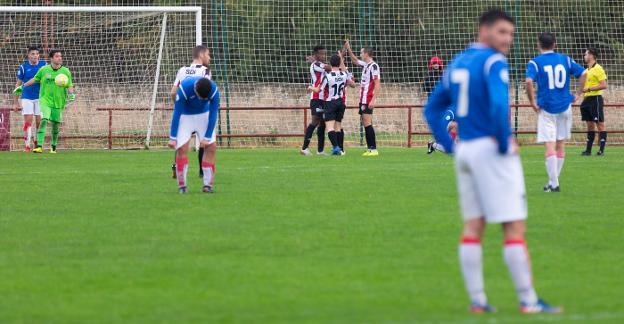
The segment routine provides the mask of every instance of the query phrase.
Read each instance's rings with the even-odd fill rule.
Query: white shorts
[[[461,141],[457,144],[455,163],[461,211],[464,221],[484,217],[488,223],[502,223],[527,219],[526,193],[522,166],[519,156],[514,154],[502,155],[498,152],[498,144],[493,138],[480,138],[475,140]]]
[[[556,114],[551,114],[541,109],[538,116],[537,135],[537,143],[554,142],[558,140],[565,140],[571,138],[572,118],[572,109],[569,107],[566,111]]]
[[[39,105],[39,100],[37,99],[20,99],[22,108],[22,115],[34,115],[41,116],[41,113]]]
[[[209,112],[199,114],[191,115],[181,115],[180,120],[178,127],[176,148],[177,149],[189,142],[192,136],[193,132],[197,132],[198,139],[202,140],[201,139],[207,130],[209,117]],[[216,123],[212,133],[212,137],[208,140],[210,144],[214,143],[216,140]]]

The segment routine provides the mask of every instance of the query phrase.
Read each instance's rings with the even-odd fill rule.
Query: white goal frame
[[[167,22],[167,13],[177,13],[181,12],[190,13],[195,13],[195,45],[202,45],[202,8],[199,6],[0,6],[0,12],[25,13],[49,13],[72,12],[99,13],[112,12],[140,12],[163,13],[159,48],[152,96],[150,106],[146,137],[145,142],[145,149],[149,148],[153,126],[154,110],[155,110],[162,57],[162,53],[164,45]]]

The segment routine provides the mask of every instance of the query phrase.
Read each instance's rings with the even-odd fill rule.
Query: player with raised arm
[[[13,105],[14,111],[18,111],[21,105],[24,122],[23,127],[25,148],[23,150],[30,153],[31,149],[30,143],[31,139],[33,120],[33,115],[35,118],[35,125],[38,130],[41,120],[41,112],[39,104],[39,97],[40,85],[36,83],[28,87],[24,88],[22,92],[15,95]],[[25,82],[33,78],[39,70],[41,68],[46,65],[45,61],[40,59],[40,50],[36,47],[32,46],[27,49],[27,59],[18,68],[17,75],[16,88],[21,86]],[[34,143],[37,147],[37,140],[35,139]]]
[[[560,192],[559,177],[565,160],[565,140],[571,138],[572,116],[571,103],[575,101],[575,97],[570,92],[570,75],[579,78],[578,92],[577,97],[581,96],[586,77],[585,69],[568,56],[555,52],[556,42],[555,35],[549,32],[543,32],[538,37],[538,47],[541,54],[529,61],[526,71],[526,91],[531,106],[538,115],[537,134],[537,143],[544,143],[545,153],[545,163],[549,181],[543,188],[544,192]],[[535,81],[537,85],[537,103],[535,99]]]
[[[320,87],[308,87],[314,93],[318,93],[322,91],[326,91],[326,100],[324,112],[324,120],[329,130],[328,136],[332,144],[332,155],[343,155],[344,137],[338,134],[343,134],[341,124],[346,108],[344,98],[345,87],[349,83],[353,84],[353,80],[349,80],[347,72],[341,71],[342,60],[340,55],[335,54],[330,57],[330,64],[332,68],[331,72],[326,72],[323,77]]]
[[[309,149],[310,142],[315,129],[317,129],[317,138],[318,142],[317,149],[317,155],[324,155],[325,134],[326,126],[323,120],[323,112],[326,93],[322,91],[318,93],[311,92],[310,100],[311,120],[310,124],[307,127],[305,132],[303,145],[300,154],[307,156],[312,155]],[[329,66],[324,63],[326,59],[326,49],[323,45],[318,45],[313,48],[313,53],[311,57],[312,61],[310,68],[310,87],[317,87],[321,84],[323,76],[326,71],[330,70]]]
[[[353,53],[349,41],[346,41],[344,46],[353,64],[363,67],[361,82],[361,86],[359,108],[358,112],[362,117],[362,122],[364,126],[367,145],[367,150],[362,156],[378,156],[375,132],[372,123],[372,118],[374,103],[381,90],[380,69],[378,65],[374,60],[374,50],[370,47],[363,47],[360,51],[361,60]]]
[[[442,79],[435,88],[425,108],[425,117],[435,137],[451,154],[456,151],[455,164],[460,203],[464,223],[459,251],[461,270],[471,302],[470,310],[475,313],[494,312],[495,308],[488,303],[484,287],[481,240],[487,223],[502,224],[504,239],[503,255],[513,281],[520,304],[520,313],[559,313],[562,309],[549,305],[538,297],[533,286],[529,256],[525,240],[527,209],[523,171],[517,146],[512,135],[509,114],[509,76],[506,56],[513,42],[514,19],[502,10],[492,9],[482,14],[479,20],[478,40],[457,56],[449,65]],[[459,141],[455,151],[455,145],[448,133],[443,115],[449,106],[456,107]]]
[[[345,50],[343,49],[338,51],[338,55],[341,61],[340,70],[346,73],[347,77],[347,85],[351,88],[355,88],[356,84],[353,80],[353,75],[348,69],[345,64],[344,59],[344,54]],[[341,155],[345,155],[346,153],[344,146],[344,138],[345,134],[341,122],[340,126],[341,126],[340,132],[338,132],[338,139],[341,150]],[[346,109],[346,98],[347,90],[343,91],[343,96],[342,98],[345,105],[345,111]]]
[[[175,101],[176,94],[180,84],[180,82],[188,77],[197,76],[204,77],[208,79],[212,79],[212,75],[209,66],[211,61],[210,50],[206,47],[202,45],[198,45],[193,48],[193,60],[189,66],[184,66],[179,69],[176,75],[176,78],[172,86],[170,93],[172,100]],[[203,177],[203,171],[201,167],[203,155],[204,155],[204,148],[200,144],[199,146],[200,138],[199,134],[196,134],[196,142],[198,146],[199,177]],[[214,170],[214,166],[216,158],[216,142],[208,147],[209,152],[207,161],[212,164]],[[174,158],[174,162],[172,166],[172,177],[176,179],[176,174],[175,155]]]
[[[205,77],[195,76],[186,78],[180,82],[175,99],[174,110],[171,125],[169,147],[176,149],[176,168],[178,184],[180,193],[186,193],[187,189],[188,153],[190,140],[194,132],[201,135],[200,145],[207,147],[216,142],[216,124],[220,102],[220,96],[216,84]],[[214,166],[208,162],[208,150],[205,150],[201,167],[203,171],[203,192],[213,193],[213,182]]]
[[[37,133],[37,145],[33,152],[42,154],[47,124],[51,122],[51,146],[50,153],[57,153],[57,145],[62,119],[62,114],[66,106],[67,99],[74,102],[73,84],[72,75],[69,69],[62,64],[62,51],[54,49],[49,51],[50,64],[40,68],[34,77],[14,90],[14,93],[19,94],[26,88],[30,87],[36,83],[40,83],[39,101],[42,117],[41,123]]]

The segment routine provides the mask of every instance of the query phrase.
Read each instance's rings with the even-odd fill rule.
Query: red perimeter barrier
[[[273,106],[266,106],[244,107],[222,107],[220,111],[248,111],[269,110],[273,111],[282,110],[298,110],[302,111],[302,133],[277,133],[255,134],[219,134],[218,138],[236,138],[275,137],[279,138],[290,137],[303,137],[308,123],[308,106],[283,106],[279,107]],[[407,109],[407,128],[405,132],[407,147],[412,147],[412,136],[417,135],[431,135],[431,131],[413,131],[413,125],[412,125],[414,109],[422,110],[425,106],[420,104],[414,105],[375,105],[374,109]],[[113,111],[146,111],[150,108],[132,108],[124,107],[108,106],[106,107],[99,107],[95,110],[102,111],[108,111],[109,122],[108,135],[108,148],[112,150],[113,139],[134,138],[142,138],[142,136],[136,135],[113,135]],[[510,105],[511,110],[518,108],[529,109],[532,107],[528,104]],[[605,108],[624,108],[624,104],[605,104]],[[535,134],[535,131],[514,131],[514,134]],[[155,110],[164,111],[172,111],[172,108],[158,108]],[[610,133],[624,133],[624,130],[609,130]],[[358,109],[358,106],[348,106],[347,109]],[[155,136],[152,138],[168,138],[165,136]],[[573,133],[584,133],[584,131],[573,131]],[[572,105],[576,108],[580,105]]]

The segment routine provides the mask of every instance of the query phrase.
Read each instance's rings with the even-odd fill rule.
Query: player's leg
[[[558,140],[557,142],[556,140],[556,145],[555,150],[556,148],[557,162],[557,175],[559,178],[565,161],[565,140]]]
[[[555,141],[544,142],[545,154],[545,165],[548,177],[548,184],[544,188],[544,192],[550,192],[559,188],[558,175],[558,161]]]
[[[24,149],[25,153],[30,151],[30,141],[32,132],[32,128],[34,111],[34,102],[31,100],[21,99],[22,113],[24,121],[23,126],[23,136],[25,148]]]
[[[328,133],[328,137],[331,143],[332,147],[332,155],[338,155],[336,154],[340,152],[340,149],[338,145],[338,138],[335,129],[335,120],[332,119],[335,117],[326,117],[325,123],[327,128],[329,129]]]
[[[339,109],[336,120],[335,127],[338,140],[338,145],[340,148],[340,155],[344,155],[345,154],[344,145],[344,130],[342,126],[342,122],[346,109],[346,105],[342,104]]]
[[[62,109],[58,109],[52,108],[50,116],[51,130],[51,148],[50,153],[56,153],[57,151],[56,149],[60,132],[62,117]]]
[[[365,108],[360,110],[362,117],[362,121],[365,131],[365,136],[368,150],[364,154],[364,156],[377,156],[378,154],[376,143],[376,136],[375,131],[372,124],[372,115],[373,109],[367,106]]]
[[[562,309],[558,307],[551,306],[544,301],[539,299],[534,287],[531,268],[530,258],[525,238],[526,224],[524,220],[509,221],[502,224],[504,235],[504,244],[503,253],[505,262],[512,278],[520,305],[520,311],[523,313],[561,313]]]
[[[203,183],[204,187],[202,191],[211,193],[213,192],[215,172],[216,172],[215,167],[217,146],[216,142],[215,142],[205,147],[203,159],[201,167],[203,171]]]
[[[181,193],[186,193],[187,189],[187,177],[189,160],[188,157],[188,153],[190,144],[190,140],[186,140],[186,142],[178,143],[176,149],[176,169],[179,191]]]
[[[589,121],[586,123],[587,127],[587,135],[586,150],[581,154],[585,156],[590,156],[591,154],[593,144],[595,140],[595,136],[596,126],[594,122],[593,121]]]
[[[309,150],[309,145],[314,131],[321,121],[321,118],[318,116],[313,114],[311,117],[311,121],[309,125],[307,127],[305,132],[303,145],[301,149],[301,154],[304,155],[311,155],[311,154]]]
[[[41,105],[40,107],[42,115],[41,123],[37,130],[37,145],[33,152],[36,153],[42,153],[43,149],[42,147],[44,143],[45,138],[45,134],[47,130],[47,126],[51,115],[51,108],[46,105]]]
[[[35,148],[38,144],[36,133],[38,129],[40,126],[42,118],[41,119],[42,114],[40,109],[39,100],[33,100],[34,104],[34,111],[35,125],[35,129],[33,129],[33,134],[35,134],[34,139],[33,137]]]
[[[597,96],[597,107],[596,111],[597,115],[597,125],[599,133],[599,150],[596,155],[604,155],[604,150],[606,145],[607,139],[607,133],[604,116],[604,104],[602,96]]]
[[[571,105],[568,110],[558,115],[557,120],[557,132],[556,143],[555,147],[557,158],[557,177],[561,177],[560,176],[565,160],[565,141],[571,138],[571,132],[573,120],[572,110]]]
[[[204,154],[204,150],[205,152],[204,146],[200,145],[201,139],[200,134],[196,134],[196,138],[195,139],[196,143],[196,147],[198,154],[198,155],[199,177],[203,179],[204,173],[203,175],[202,161]]]
[[[494,311],[493,307],[489,306],[484,288],[484,284],[482,260],[482,250],[481,241],[486,224],[483,217],[484,213],[477,193],[475,180],[471,165],[474,154],[472,148],[467,148],[461,143],[457,148],[457,152],[455,162],[455,169],[457,177],[457,185],[460,203],[460,208],[464,222],[461,239],[458,250],[461,271],[471,304],[471,311],[477,313]]]
[[[587,133],[586,150],[582,152],[582,156],[587,156],[591,155],[592,146],[595,139],[595,133],[593,116],[592,111],[593,107],[592,107],[595,102],[591,97],[585,97],[581,104],[580,108],[581,116],[582,121],[586,122],[587,128]]]
[[[541,109],[538,116],[537,131],[537,142],[544,144],[545,167],[548,175],[548,183],[543,187],[544,192],[551,192],[554,188],[558,188],[558,161],[555,146],[555,142],[557,138],[557,123],[558,115],[549,113]]]
[[[431,147],[432,151],[436,151],[436,150],[441,152],[446,153],[446,150],[443,145],[436,142],[432,142],[434,143],[431,143]]]
[[[321,116],[319,119],[319,124],[317,130],[317,155],[323,155],[324,153],[325,137],[326,130],[326,126],[325,122]]]

